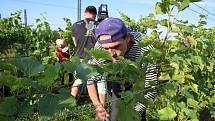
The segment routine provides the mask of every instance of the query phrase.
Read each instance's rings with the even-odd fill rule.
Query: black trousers
[[[66,74],[61,74],[60,77],[60,84],[63,85],[64,85],[65,80],[64,79],[64,75]],[[73,78],[73,74],[72,73],[68,73],[69,78],[69,82],[72,82]]]
[[[111,86],[112,90],[111,88],[112,98],[112,111],[110,115],[111,116],[110,119],[112,121],[117,121],[117,114],[118,110],[117,107],[117,103],[116,99],[120,98],[120,97],[119,93],[123,91],[124,89],[124,91],[129,90],[132,88],[132,85],[128,83],[124,85],[123,86],[118,83],[111,83]],[[141,121],[146,121],[146,115],[145,111],[142,115],[141,113]]]

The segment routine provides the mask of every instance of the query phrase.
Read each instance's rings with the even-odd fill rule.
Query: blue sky
[[[53,29],[55,29],[59,27],[64,28],[65,24],[62,18],[66,17],[72,20],[72,24],[73,23],[77,20],[77,0],[0,0],[0,10],[1,16],[2,18],[6,17],[10,15],[10,13],[17,11],[15,10],[20,10],[27,9],[28,21],[29,24],[34,23],[36,18],[41,18],[41,13],[45,16]],[[119,12],[120,11],[124,12],[125,13],[132,18],[132,19],[137,20],[142,16],[146,16],[150,13],[154,13],[154,6],[157,0],[82,0],[82,14],[83,16],[83,11],[87,5],[93,5],[97,7],[98,8],[102,3],[104,4],[108,4],[109,15],[113,17],[120,17]],[[179,18],[186,20],[187,20],[192,23],[196,23],[198,21],[198,17],[199,15],[190,10],[185,10],[184,12],[179,15]],[[213,0],[204,0],[203,2],[199,3],[198,4],[212,13],[215,13],[215,1]],[[210,27],[215,26],[215,16],[209,15],[210,19],[208,19],[208,23],[207,27]],[[201,13],[207,13],[194,5],[191,5],[190,8],[197,11]]]

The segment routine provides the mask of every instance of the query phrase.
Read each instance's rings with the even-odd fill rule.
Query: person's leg
[[[60,81],[61,85],[64,85],[64,74],[61,74],[60,77]]]
[[[75,81],[74,82],[72,86],[71,87],[71,95],[75,97],[76,99],[77,97],[80,89],[80,85],[83,84],[82,79],[81,81],[78,77],[77,79],[77,73],[78,72],[74,71],[74,76],[73,76]],[[82,60],[84,59],[80,59],[80,62],[84,61]]]
[[[76,79],[71,88],[71,95],[75,97],[77,97],[79,92],[80,86],[80,84],[75,82],[77,81]]]
[[[117,100],[120,96],[119,95],[120,90],[121,92],[120,88],[121,89],[119,84],[117,83],[113,83],[112,86],[112,107],[111,118],[110,116],[111,121],[116,121],[117,117],[117,111],[118,113],[117,104]]]
[[[74,80],[73,75],[72,73],[68,73],[69,79],[69,84]]]
[[[143,112],[141,116],[141,121],[146,121],[146,112]]]
[[[104,106],[105,106],[105,102],[107,94],[105,93],[99,93],[99,97],[100,103]]]
[[[75,77],[75,81],[74,82],[72,86],[71,87],[71,94],[72,96],[77,97],[79,92],[80,86],[82,84],[83,84],[82,80],[79,79]],[[75,76],[76,76],[76,71],[74,75]]]

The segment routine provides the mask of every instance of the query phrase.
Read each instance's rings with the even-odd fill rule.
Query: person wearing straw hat
[[[64,61],[68,61],[70,57],[69,50],[69,48],[66,43],[64,39],[63,38],[61,39],[57,39],[56,42],[56,46],[57,52],[58,62],[61,63]],[[61,84],[62,86],[64,83],[64,74],[60,76]],[[71,74],[69,74],[69,78],[71,78]]]
[[[58,60],[60,63],[66,60],[69,60],[70,56],[69,52],[69,48],[66,43],[64,39],[57,39],[56,42],[57,50],[57,54]]]
[[[140,39],[143,35],[142,33],[138,32],[131,32],[125,25],[121,19],[115,18],[110,17],[102,21],[97,27],[95,31],[95,34],[98,41],[97,42],[95,46],[96,49],[101,50],[105,50],[109,52],[111,54],[112,58],[112,62],[115,62],[122,61],[117,57],[122,55],[126,58],[131,60],[135,60],[139,58],[142,54],[154,48],[155,47],[151,44],[143,48],[140,48],[137,43],[141,40]],[[107,117],[107,113],[104,106],[104,102],[101,102],[99,97],[97,93],[96,84],[93,83],[97,80],[99,85],[101,86],[97,86],[99,90],[101,90],[99,88],[103,88],[102,90],[106,92],[105,86],[106,88],[105,83],[100,83],[99,81],[103,80],[105,80],[103,75],[99,75],[93,77],[88,80],[88,93],[91,99],[96,111],[96,115],[97,119],[102,121],[106,119]],[[151,64],[147,66],[145,81],[145,87],[150,87],[151,89],[144,97],[151,100],[154,100],[157,94],[158,69],[157,65],[156,65]],[[120,87],[116,85],[112,85],[112,111],[110,115],[110,120],[112,121],[116,121],[117,112],[117,108],[116,106],[117,102],[116,100],[121,97],[119,97],[119,93]],[[139,112],[142,119],[140,120],[145,121],[146,119],[145,113],[146,111],[146,107],[143,103],[137,102],[134,108],[137,112]],[[89,63],[94,64],[100,64],[105,63],[108,61],[101,59],[91,59]],[[150,85],[152,84],[151,81],[155,85]]]

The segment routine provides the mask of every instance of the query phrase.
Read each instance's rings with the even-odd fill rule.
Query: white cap
[[[65,44],[64,40],[62,39],[57,39],[56,42],[57,46],[61,47],[61,46]]]
[[[65,39],[57,39],[56,41],[56,45],[59,47],[65,47],[63,48],[62,48],[62,52],[66,52],[70,49],[69,48],[66,44],[64,40]]]

